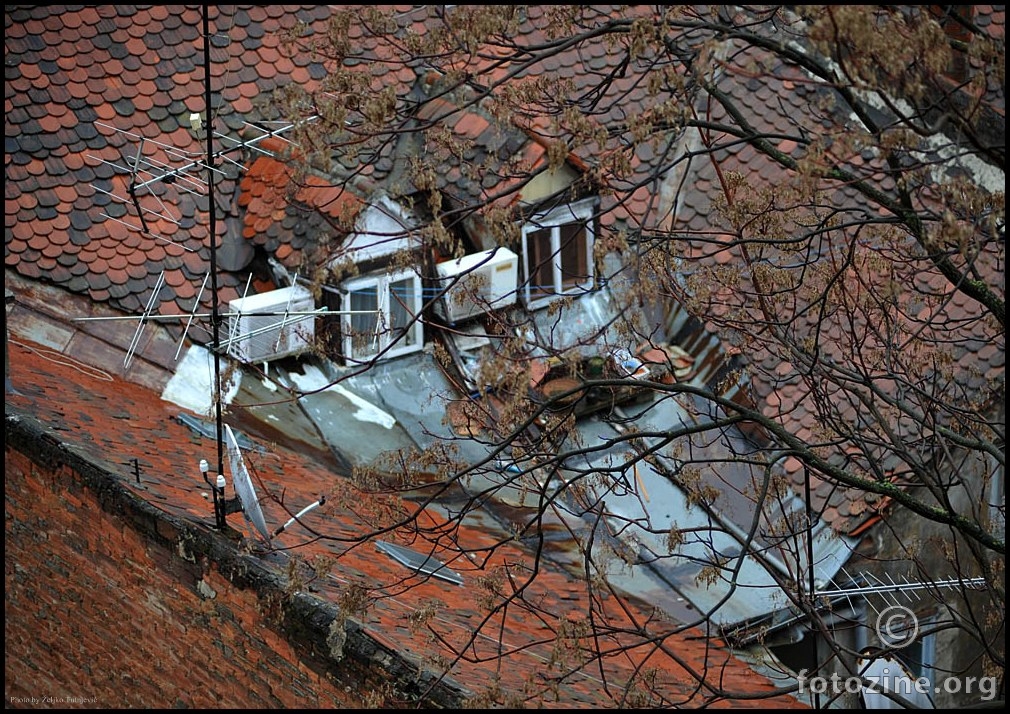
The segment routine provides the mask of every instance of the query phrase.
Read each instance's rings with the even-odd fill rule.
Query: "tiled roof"
[[[453,63],[450,72],[466,72],[473,77],[479,92],[505,81],[534,84],[541,73],[570,86],[576,96],[587,81],[594,82],[607,76],[612,96],[620,96],[622,101],[578,102],[580,121],[589,126],[610,126],[641,119],[646,121],[663,101],[639,82],[637,73],[622,66],[626,55],[608,45],[615,38],[588,38],[577,48],[541,58],[520,53],[510,57],[507,43],[513,41],[519,46],[551,42],[556,31],[566,23],[591,24],[616,18],[616,22],[630,22],[637,16],[654,17],[657,9],[651,6],[524,6],[515,8],[500,57],[492,49]],[[538,91],[528,92],[526,111],[507,115],[512,131],[502,132],[502,118],[488,126],[488,119],[496,114],[493,98],[479,108],[461,111],[445,100],[430,101],[422,108],[423,118],[449,117],[445,121],[457,137],[474,142],[462,164],[481,166],[483,158],[497,153],[497,168],[477,176],[442,176],[443,181],[459,190],[462,195],[482,199],[502,193],[528,176],[528,170],[545,168],[547,148],[561,133],[572,129],[558,107],[564,104],[550,92],[538,99]],[[622,199],[614,202],[604,195],[603,225],[618,229],[639,230],[656,217],[648,208],[654,200],[650,188],[638,182],[659,159],[660,151],[644,145],[626,160],[631,169],[627,174],[606,167],[601,175]],[[568,147],[567,160],[576,167],[608,165],[608,159],[627,151],[620,138],[613,137],[603,146],[593,141]],[[412,12],[413,26],[420,34],[429,13],[439,13],[435,6],[415,6]],[[515,143],[517,126],[529,137],[524,144]],[[516,162],[514,166],[506,165],[506,159]],[[459,162],[449,162],[455,171]],[[625,166],[624,156],[616,164]],[[434,84],[430,74],[425,82]]]
[[[475,107],[461,108],[446,99],[434,97],[418,109],[417,120],[423,126],[432,125],[434,133],[440,130],[440,121],[451,127],[452,136],[460,141],[454,152],[439,148],[436,142],[425,143],[429,152],[439,152],[434,158],[443,169],[436,176],[438,188],[459,206],[495,204],[498,196],[508,204],[517,198],[511,187],[532,171],[544,168],[545,148],[515,127],[503,126]]]
[[[331,14],[331,6],[216,6],[209,9],[213,121],[202,119],[203,133],[194,129],[190,115],[204,113],[206,91],[200,8],[98,6],[75,9],[52,6],[12,6],[5,14],[6,83],[5,88],[5,266],[26,278],[48,282],[134,316],[150,309],[165,316],[210,310],[210,298],[202,286],[210,265],[208,204],[198,165],[206,153],[206,125],[239,141],[277,127],[271,92],[288,84],[312,84],[326,76],[321,59],[304,53],[288,58],[281,36],[299,23],[318,30]],[[223,304],[245,290],[245,275],[232,270],[251,261],[253,248],[297,273],[312,262],[314,247],[340,235],[353,213],[352,188],[338,188],[311,174],[301,189],[282,188],[273,181],[289,174],[280,162],[250,150],[227,154],[215,176],[218,295]],[[390,61],[357,23],[343,28],[355,51],[346,63],[362,69],[367,82],[410,89],[418,76],[416,68]],[[542,163],[544,144],[520,140],[521,134],[498,136],[479,113],[453,113],[454,128],[503,160],[519,155],[530,164]],[[583,59],[570,53],[544,66],[572,79],[581,71],[601,71],[611,59],[600,44]],[[439,177],[444,188],[453,183],[460,197],[478,195],[516,177],[477,178],[460,173],[457,166]],[[430,31],[425,18],[442,10],[435,6],[413,6],[397,15],[403,27],[422,34]],[[379,153],[368,164],[354,165],[355,173],[379,179],[396,168],[387,153]],[[531,8],[523,30],[541,36],[554,20],[546,8]],[[256,141],[256,150],[277,151],[277,142]],[[165,321],[165,328],[179,336],[182,326]],[[526,119],[528,130],[542,130],[532,116]],[[607,117],[625,110],[616,105],[603,110]],[[205,342],[205,334],[193,329],[189,338]],[[130,176],[139,155],[141,170]]]
[[[465,579],[463,586],[413,576],[411,572],[358,537],[380,525],[391,525],[413,507],[407,502],[363,492],[310,458],[273,444],[246,450],[245,461],[259,490],[267,523],[272,533],[297,511],[325,495],[327,503],[303,516],[302,523],[323,538],[313,539],[297,523],[274,538],[273,546],[291,549],[308,559],[335,558],[335,567],[312,585],[316,595],[339,602],[355,584],[378,596],[367,610],[356,617],[372,637],[419,663],[449,656],[427,633],[412,626],[420,613],[435,609],[429,627],[466,655],[450,667],[447,675],[477,695],[499,677],[506,692],[533,696],[531,701],[583,707],[613,706],[634,669],[644,664],[657,674],[646,705],[677,704],[697,707],[710,698],[704,687],[697,687],[688,672],[718,672],[719,687],[752,695],[771,692],[772,683],[697,630],[677,631],[677,624],[655,618],[643,604],[604,595],[595,603],[616,626],[643,627],[658,640],[650,641],[613,631],[603,636],[609,649],[621,642],[637,644],[626,656],[606,657],[601,665],[614,689],[604,689],[596,665],[568,677],[554,693],[549,683],[551,651],[556,647],[552,631],[560,620],[575,626],[589,625],[586,582],[541,559],[535,580],[502,618],[467,645],[483,615],[479,604],[484,595],[496,601],[516,591],[507,579],[498,581],[498,595],[492,595],[491,582],[506,564],[534,564],[534,553],[512,542],[496,546],[498,538],[488,530],[464,527],[453,533],[451,549],[439,548],[434,554]],[[197,465],[203,457],[215,463],[215,439],[198,436],[178,419],[188,412],[159,398],[159,394],[36,344],[14,340],[10,347],[11,383],[16,392],[5,397],[7,419],[34,419],[72,449],[122,479],[122,483],[164,512],[212,527],[213,509]],[[426,548],[407,531],[393,530],[386,539],[417,550]],[[750,701],[753,706],[799,706],[790,696]],[[503,667],[495,663],[498,632],[508,653]],[[440,515],[421,511],[418,524],[436,526]],[[252,532],[237,514],[228,523],[252,537]],[[271,556],[281,576],[286,566]],[[510,571],[521,580],[525,568]],[[458,549],[470,549],[468,560]]]
[[[692,188],[679,207],[673,231],[692,238],[683,242],[690,260],[718,268],[706,278],[710,289],[719,279],[718,269],[726,269],[727,282],[708,314],[748,307],[735,303],[733,284],[743,279],[739,270],[755,261],[754,253],[746,259],[718,208],[725,203],[718,173],[747,176],[746,186],[738,189],[745,203],[773,184],[785,186],[792,175],[752,148],[728,136],[726,148],[713,151],[714,160],[700,163],[687,182]],[[948,345],[958,369],[954,376],[967,394],[986,394],[986,383],[995,384],[1004,375],[1005,351],[985,335],[986,324],[976,318],[979,307],[940,276],[927,261],[908,261],[899,257],[889,275],[869,265],[857,266],[863,281],[876,282],[884,294],[888,280],[905,284],[903,312],[911,318],[907,329],[920,331],[939,345]],[[734,82],[730,71],[720,86],[746,115],[757,132],[782,137],[776,148],[800,162],[804,154],[795,140],[797,124],[815,122],[811,107],[832,106],[827,100],[832,91],[809,76],[780,68],[757,77]],[[781,346],[757,339],[747,345],[753,399],[761,411],[804,441],[816,441],[819,407],[800,367],[773,350]],[[811,508],[837,531],[856,535],[878,520],[891,502],[888,498],[830,483],[810,474]],[[817,337],[824,355],[843,364],[854,355],[869,355],[877,346],[858,328],[815,311],[782,320],[796,320],[790,327],[803,337]],[[855,471],[893,473],[900,467],[892,451],[868,464],[867,456],[854,451],[838,457],[852,460]],[[857,223],[865,219],[863,200],[850,189],[842,189],[822,202],[851,210]],[[995,37],[1002,38],[1004,18],[1002,6],[975,6],[975,11]],[[825,240],[810,261],[841,266],[850,244],[827,245]],[[783,467],[800,494],[805,490],[808,473],[797,458],[785,460]],[[975,267],[1000,282],[1005,272],[999,255],[980,255]],[[764,249],[758,261],[762,267],[794,262],[796,257]],[[871,156],[854,158],[854,173],[875,171]],[[894,188],[887,170],[869,179],[883,191]],[[711,122],[729,121],[716,101],[706,106]],[[915,246],[883,245],[881,255],[895,248],[900,257],[916,253]],[[857,424],[858,404],[839,416],[844,423]],[[833,408],[844,405],[851,395],[840,395]],[[747,317],[740,317],[742,332],[747,333]],[[844,119],[831,126],[844,133]],[[761,324],[764,318],[755,314],[753,324]]]
[[[241,178],[238,205],[245,209],[242,237],[251,244],[261,248],[290,269],[295,270],[316,263],[315,246],[327,245],[326,236],[338,238],[347,233],[363,204],[362,200],[349,189],[311,174],[302,179],[301,186],[296,183],[287,164],[273,156],[263,155],[253,160]],[[310,255],[302,255],[307,250]]]
[[[170,168],[200,157],[206,146],[190,127],[189,115],[204,111],[204,69],[201,49],[202,19],[199,8],[155,6],[86,6],[73,10],[56,6],[14,6],[5,13],[5,266],[26,278],[49,282],[134,315],[145,309],[164,271],[156,309],[164,314],[190,312],[209,264],[207,202],[163,181],[153,184],[144,207],[173,218],[169,221],[146,211],[144,231],[135,209],[120,200],[129,195],[128,162],[143,138],[147,158]],[[216,129],[241,137],[247,122],[273,110],[263,101],[276,87],[321,80],[325,65],[305,53],[289,59],[282,46],[281,33],[302,22],[318,28],[331,14],[331,6],[214,6],[210,8],[212,76],[219,102],[214,109]],[[243,178],[226,171],[217,185],[219,201],[218,242],[226,243],[239,235],[297,271],[317,237],[340,233],[356,199],[313,176],[283,207],[277,185],[263,178],[284,176],[281,164],[265,157],[255,161]],[[755,392],[765,409],[799,434],[809,426],[811,411],[801,384],[779,358],[756,355]],[[795,77],[781,76],[768,83],[750,81],[731,87],[752,116],[774,123],[803,112],[815,93]],[[721,231],[711,198],[719,190],[708,165],[694,174],[676,215],[677,228],[693,235]],[[603,42],[522,67],[519,76],[533,77],[542,70],[573,81],[587,72],[598,75],[614,69],[620,53],[608,53]],[[343,30],[355,47],[354,61],[373,84],[412,85],[419,68],[383,63],[382,46],[370,45],[362,28],[352,23]],[[815,506],[841,532],[857,528],[881,507],[824,484],[814,484]],[[533,6],[516,15],[515,39],[542,40],[567,12],[607,14],[607,6]],[[651,101],[630,72],[613,79],[628,101],[597,107],[601,123],[648,113]],[[668,218],[650,211],[652,191],[642,184],[614,216],[630,228],[652,228]],[[456,113],[454,129],[489,152],[497,139],[481,113]],[[756,178],[774,179],[773,167],[750,150],[727,150],[727,165]],[[397,21],[423,35],[434,31],[424,20],[446,6],[402,6]],[[1004,351],[987,348],[967,357],[984,376],[1003,372]],[[1000,39],[1004,32],[1004,6],[976,6],[978,23]],[[440,177],[466,195],[481,195],[482,183],[453,169]],[[241,276],[224,271],[219,276],[222,300],[238,295],[244,286]],[[612,147],[573,147],[572,159],[596,164]],[[517,68],[507,63],[473,75],[486,87]],[[517,121],[534,136],[548,129],[535,112]],[[394,170],[389,155],[377,156],[374,173],[379,178]],[[535,161],[542,158],[543,142],[514,146]],[[659,159],[643,147],[635,165],[643,170]],[[711,254],[717,264],[738,261],[730,249]],[[635,186],[636,177],[610,177],[619,189]],[[785,463],[791,475],[799,479],[803,472],[795,460]],[[778,149],[793,153],[797,147],[784,139]]]
[[[209,264],[207,200],[182,180],[170,184],[156,171],[137,180],[153,180],[142,197],[144,223],[129,204],[129,160],[142,145],[145,159],[168,170],[202,158],[206,142],[191,127],[189,115],[205,111],[201,11],[192,7],[90,6],[72,9],[49,6],[16,6],[5,12],[5,266],[23,278],[52,284],[134,316],[144,310],[164,273],[155,311],[165,314],[190,312]],[[71,381],[47,362],[41,349],[17,347],[12,354],[15,385],[25,396],[8,398],[104,456],[110,468],[122,470],[125,459],[141,458],[145,494],[164,509],[206,520],[208,509],[199,481],[179,481],[209,447],[172,419],[172,408],[151,394],[98,371]],[[244,170],[225,164],[216,183],[219,243],[241,240],[297,271],[322,237],[338,237],[360,204],[352,192],[310,173],[302,186],[289,186],[290,172],[280,159],[235,155]],[[248,135],[247,122],[274,114],[266,99],[275,87],[323,79],[324,65],[303,55],[289,60],[281,46],[280,33],[300,22],[319,28],[332,6],[215,6],[210,9],[215,128],[237,138]],[[535,113],[521,122],[527,141],[496,132],[487,110],[458,112],[450,103],[431,102],[419,119],[450,115],[454,132],[475,142],[462,163],[449,163],[438,179],[461,198],[485,199],[516,177],[467,174],[461,167],[488,155],[542,163],[550,135]],[[324,471],[293,453],[269,452],[254,459],[267,484],[286,488],[286,502],[304,504],[328,491],[331,505],[318,513],[337,536],[352,538],[364,522],[402,507],[400,502],[365,499],[344,482],[321,476]],[[433,653],[408,628],[405,614],[429,597],[446,603],[439,626],[456,642],[477,615],[467,594],[433,581],[399,594],[368,614],[374,634],[417,656]],[[803,382],[792,366],[775,355],[753,354],[755,396],[762,409],[802,436],[814,416]],[[752,116],[774,123],[802,113],[815,94],[795,77],[781,76],[768,83],[746,82],[730,88]],[[813,508],[839,532],[854,532],[872,522],[887,504],[813,479]],[[341,579],[321,587],[333,596],[350,583],[391,585],[405,574],[395,563],[361,548],[316,544],[304,548],[306,555],[340,550]],[[723,232],[711,197],[720,193],[709,163],[694,173],[676,215],[676,229],[694,235]],[[727,688],[760,693],[770,687],[739,661],[684,634],[668,635],[668,644],[690,667],[725,667]],[[523,68],[527,77],[545,69],[567,79],[614,70],[618,55],[599,43],[580,55],[569,53]],[[536,597],[556,611],[575,611],[585,603],[578,583],[558,570],[538,576]],[[642,183],[613,215],[620,225],[647,231],[670,217],[654,212],[652,189]],[[599,108],[601,123],[647,112],[648,100],[629,74],[614,79],[629,100]],[[411,86],[417,68],[364,62],[380,48],[361,45],[359,62],[373,82]],[[752,151],[729,149],[724,166],[768,182],[777,178],[773,167]],[[534,6],[516,37],[537,38],[570,6]],[[562,700],[587,706],[600,704],[598,681],[580,675],[563,687]],[[684,673],[666,661],[663,686],[677,703],[701,704]],[[547,633],[529,612],[518,612],[508,629],[511,646],[533,642]],[[986,379],[1003,374],[1004,351],[990,346],[963,356]],[[535,647],[520,666],[506,668],[506,683],[519,687],[543,663]],[[147,357],[170,371],[175,343],[161,336],[151,341]],[[488,678],[486,669],[463,662],[452,674],[477,690]],[[572,147],[570,162],[594,165],[614,147]],[[414,6],[399,15],[401,21],[425,33],[424,16],[445,6]],[[225,271],[219,274],[222,300],[238,295],[245,285],[242,276]],[[395,175],[392,156],[383,152],[366,173],[372,180]],[[980,14],[987,26],[1002,37],[1003,15],[1001,11]],[[643,147],[633,164],[643,172],[660,156]],[[740,258],[729,248],[708,256],[715,264],[737,264]],[[798,487],[804,486],[801,464],[792,458],[783,465]],[[476,546],[488,546],[492,535],[474,530],[463,534]],[[98,339],[75,337],[87,354],[99,355]],[[505,65],[490,74],[477,73],[485,87],[511,70]],[[635,176],[610,178],[621,191],[637,184]],[[524,552],[502,549],[494,558],[529,557]],[[360,26],[345,29],[350,40],[364,42]],[[472,578],[472,565],[455,561],[450,566]],[[170,441],[185,447],[168,455],[158,446]],[[799,147],[785,138],[777,148],[791,154]],[[277,145],[263,141],[259,148],[276,152]],[[280,510],[267,508],[275,524]],[[601,5],[580,12],[604,12]]]
[[[147,190],[139,189],[144,216],[125,203],[130,195],[128,164],[138,151],[166,172],[199,160],[206,148],[205,136],[191,130],[190,114],[205,113],[205,75],[202,45],[202,14],[199,6],[82,6],[10,6],[5,13],[5,264],[27,277],[48,281],[135,315],[144,310],[164,270],[159,310],[164,314],[189,312],[210,262],[205,199],[179,189],[197,189],[184,178],[170,185],[153,172],[139,173],[135,183],[153,182]],[[259,103],[276,88],[290,82],[307,82],[321,74],[321,65],[305,57],[290,60],[282,50],[280,33],[302,23],[317,25],[329,15],[328,6],[209,6],[215,130],[238,137],[258,115]],[[238,209],[227,199],[235,193],[234,177],[223,171],[216,192],[221,202],[217,230],[220,240]],[[221,273],[222,300],[236,296],[242,287],[237,276]]]

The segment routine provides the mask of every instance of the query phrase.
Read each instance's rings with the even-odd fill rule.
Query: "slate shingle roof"
[[[188,313],[209,264],[207,199],[179,190],[199,188],[186,176],[169,185],[159,174],[200,160],[207,142],[191,129],[190,114],[205,113],[204,66],[201,11],[199,6],[103,6],[71,7],[63,6],[12,6],[5,13],[5,265],[28,277],[48,281],[135,315],[144,310],[163,270],[166,274],[158,308],[163,314]],[[290,82],[307,82],[321,71],[309,58],[286,58],[280,34],[299,23],[318,24],[330,13],[326,6],[269,6],[209,6],[215,129],[237,137],[259,115],[256,107],[277,87]],[[130,162],[140,151],[152,170],[137,175],[144,224],[130,205]],[[227,228],[226,217],[238,213],[226,198],[234,194],[234,178],[219,181],[217,194],[224,199],[217,227],[219,241]],[[221,273],[222,300],[237,295],[238,277]]]
[[[261,248],[290,269],[296,270],[317,261],[316,247],[328,243],[327,238],[338,240],[349,231],[358,212],[364,205],[362,199],[349,188],[310,174],[296,182],[290,168],[282,160],[264,154],[252,160],[240,179],[238,205],[244,210],[242,238],[250,244]],[[280,152],[281,148],[266,142],[262,146]]]

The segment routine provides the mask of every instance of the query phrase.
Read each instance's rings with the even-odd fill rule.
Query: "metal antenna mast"
[[[212,343],[216,346],[220,345],[220,322],[217,274],[216,221],[216,202],[214,194],[214,173],[213,132],[211,128],[212,97],[210,57],[210,38],[208,5],[204,4],[202,8],[202,18],[204,42],[205,82],[205,104],[207,127],[207,178],[208,184],[210,259]],[[213,349],[214,366],[213,401],[215,406],[217,453],[217,474],[224,474],[224,442],[220,376],[220,349]],[[218,528],[223,527],[224,523],[218,522]]]
[[[254,313],[257,317],[274,316],[280,319],[268,325],[260,324],[245,330],[242,310],[221,312],[218,277],[217,212],[215,177],[221,162],[228,162],[242,171],[245,165],[227,154],[252,149],[270,157],[274,154],[258,144],[269,138],[286,139],[282,136],[296,125],[285,121],[272,128],[247,122],[259,135],[237,138],[214,131],[209,6],[203,5],[201,11],[205,73],[203,89],[206,115],[191,115],[192,128],[198,132],[202,126],[207,133],[205,151],[185,151],[150,138],[104,125],[138,142],[136,152],[118,163],[101,157],[90,157],[129,177],[126,198],[98,186],[93,188],[136,210],[139,226],[103,212],[102,218],[120,223],[151,239],[168,243],[189,252],[200,250],[157,233],[158,229],[148,222],[149,216],[178,225],[181,219],[172,212],[171,204],[154,190],[157,185],[172,187],[181,194],[206,195],[208,200],[209,274],[205,276],[189,314],[161,314],[158,309],[160,293],[165,284],[165,272],[161,273],[141,315],[121,317],[79,317],[74,321],[111,320],[138,320],[138,325],[124,358],[124,368],[129,368],[147,322],[184,321],[185,326],[176,355],[176,359],[195,319],[210,318],[210,344],[213,355],[212,393],[217,449],[217,483],[211,483],[209,463],[202,459],[200,469],[214,496],[215,519],[218,529],[224,529],[231,505],[224,500],[224,467],[228,450],[223,412],[221,374],[221,351],[240,341],[281,330],[300,321],[324,314],[379,314],[374,310],[337,310],[291,305],[291,298],[281,311],[258,306]],[[207,287],[211,290],[209,314],[198,310]],[[222,321],[226,317],[235,321],[229,325],[227,340],[222,341]],[[322,500],[295,516],[295,520],[313,507],[321,505]],[[319,117],[313,116],[299,121],[314,122]],[[221,148],[215,151],[215,134]],[[200,176],[202,170],[206,170],[206,181]],[[277,533],[291,525],[290,520]],[[299,283],[297,274],[292,283]]]

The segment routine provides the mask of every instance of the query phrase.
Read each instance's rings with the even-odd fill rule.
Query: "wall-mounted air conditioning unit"
[[[451,324],[485,312],[510,306],[516,302],[518,269],[518,255],[506,248],[493,249],[436,264],[440,289],[452,285],[436,305],[436,312]]]
[[[297,285],[232,300],[229,304],[228,337],[228,352],[232,357],[248,363],[265,362],[301,353],[310,348],[313,343],[315,334],[315,304],[311,294],[305,287]]]

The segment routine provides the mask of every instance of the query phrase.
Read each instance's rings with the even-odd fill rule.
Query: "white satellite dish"
[[[229,425],[225,424],[227,447],[234,488],[239,498],[244,516],[257,529],[264,541],[269,542],[271,538],[250,476],[245,466],[239,446]]]

